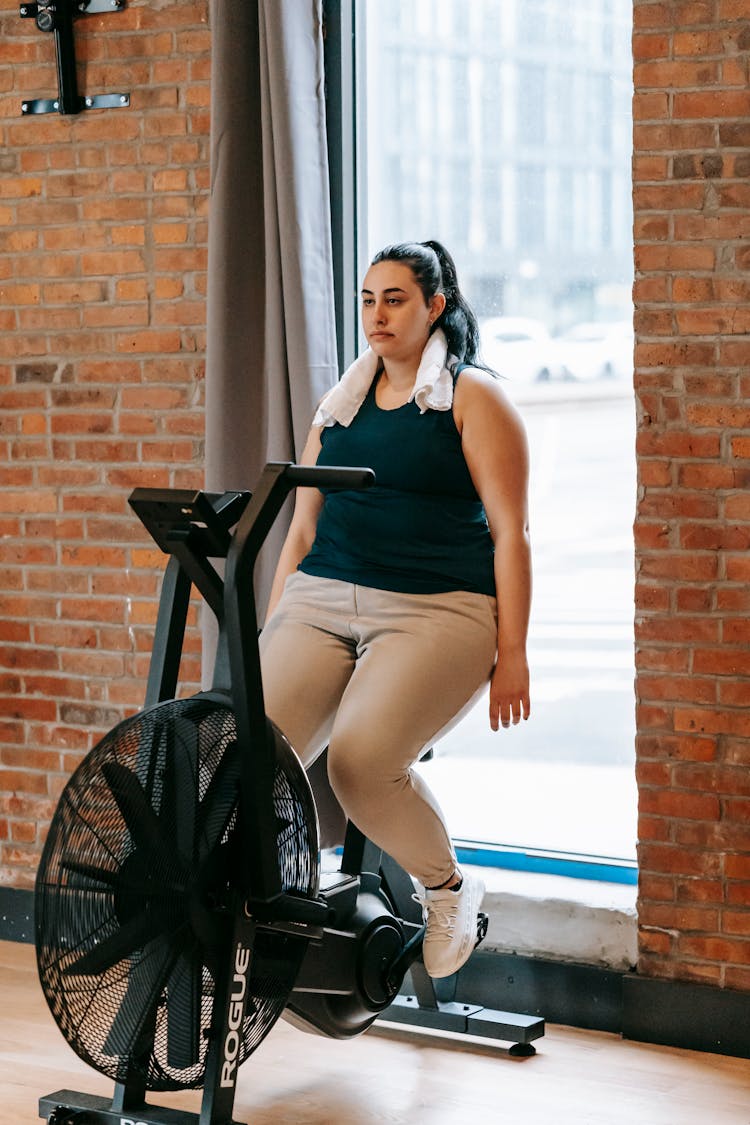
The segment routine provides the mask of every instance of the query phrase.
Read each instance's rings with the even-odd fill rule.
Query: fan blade
[[[191,954],[182,954],[173,969],[166,986],[167,998],[167,1053],[169,1065],[181,1069],[191,1067],[199,1060],[201,1020],[202,984],[203,965],[197,950],[193,950]]]
[[[179,868],[180,864],[171,840],[162,830],[162,826],[147,797],[136,775],[129,769],[116,762],[106,762],[102,767],[102,773],[110,789],[132,838],[137,847],[152,855],[168,855],[172,863]]]
[[[65,872],[77,874],[109,887],[117,887],[121,879],[121,872],[109,870],[90,864],[67,858],[63,858],[60,863],[61,869]],[[70,889],[69,885],[65,885],[65,889]],[[85,888],[75,888],[80,891]]]
[[[133,1058],[140,1054],[144,1046],[149,1050],[152,1043],[157,1009],[161,1001],[165,986],[180,951],[180,940],[176,933],[159,936],[145,949],[142,958],[131,969],[128,975],[126,992],[119,1004],[106,1038],[103,1051],[109,1055]]]
[[[203,800],[199,807],[196,826],[199,856],[201,861],[210,855],[223,836],[233,811],[237,805],[241,764],[239,749],[237,741],[229,743],[212,777]]]
[[[165,799],[162,804],[162,815],[169,818],[169,822],[174,824],[175,840],[178,851],[191,865],[194,860],[195,840],[195,811],[198,799],[197,788],[199,733],[196,724],[189,719],[177,716],[168,729],[167,770],[165,780]],[[171,804],[167,805],[167,794]]]
[[[119,962],[152,941],[162,933],[164,926],[163,915],[144,913],[119,926],[115,932],[61,970],[64,976],[83,975],[100,975]]]
[[[162,747],[168,724],[167,720],[162,721],[157,719],[152,726],[145,724],[138,730],[138,746],[136,756],[136,764],[138,771],[138,776],[145,776],[144,790],[150,803],[154,806],[157,780],[164,763],[164,754],[166,750],[166,744]]]

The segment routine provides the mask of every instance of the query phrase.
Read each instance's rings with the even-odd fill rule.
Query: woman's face
[[[373,351],[385,360],[414,361],[417,365],[429,336],[431,327],[446,305],[443,293],[438,294],[427,303],[410,267],[397,261],[382,261],[370,267],[364,279],[362,291],[362,324],[368,342]]]

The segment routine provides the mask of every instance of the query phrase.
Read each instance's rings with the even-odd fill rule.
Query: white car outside
[[[579,323],[555,339],[558,357],[568,378],[583,381],[615,377],[620,378],[633,376],[633,327],[629,321],[600,323]]]
[[[565,370],[557,355],[556,343],[542,322],[531,318],[509,317],[496,317],[483,320],[480,324],[481,352],[484,362],[499,374],[511,380],[522,382],[533,382],[565,377]]]

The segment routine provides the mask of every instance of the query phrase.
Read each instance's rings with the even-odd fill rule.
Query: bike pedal
[[[477,916],[477,937],[474,949],[483,941],[487,934],[489,921],[487,913],[479,912]]]

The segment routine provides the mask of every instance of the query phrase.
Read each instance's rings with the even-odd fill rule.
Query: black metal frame
[[[419,960],[423,932],[421,907],[413,900],[414,885],[405,871],[349,823],[339,872],[323,884],[318,899],[302,899],[282,893],[277,854],[267,843],[276,839],[272,795],[276,750],[264,707],[253,583],[254,566],[262,543],[291,489],[300,486],[362,488],[375,481],[370,469],[324,469],[277,463],[267,465],[255,494],[232,492],[220,496],[179,490],[135,489],[129,502],[162,550],[170,555],[163,581],[146,693],[146,706],[175,698],[191,588],[194,584],[218,618],[219,638],[211,693],[230,701],[235,713],[238,745],[251,751],[242,754],[239,832],[243,834],[245,885],[237,885],[230,955],[218,979],[200,1115],[147,1105],[145,1078],[134,1072],[115,1086],[112,1101],[63,1089],[40,1099],[39,1113],[55,1125],[124,1125],[235,1125],[232,1118],[237,1067],[227,1077],[225,1047],[237,980],[247,980],[256,926],[303,927],[310,940],[287,1009],[290,1019],[298,1018],[309,1029],[346,1037],[327,1007],[329,997],[344,994],[355,970],[358,935],[340,924],[361,901],[388,917],[381,933],[386,950],[398,947],[370,1016],[421,1030],[428,1028],[483,1036],[488,1041],[505,1041],[513,1054],[534,1054],[533,1040],[544,1034],[543,1019],[491,1011],[478,1006],[437,1001],[433,983]],[[415,996],[397,996],[405,972],[410,972]],[[227,558],[224,580],[210,559]],[[360,1016],[352,1025],[352,1035],[363,1029]]]
[[[127,92],[82,97],[78,92],[73,21],[80,15],[110,13],[123,10],[126,0],[37,0],[21,3],[19,13],[22,18],[33,18],[42,33],[53,33],[55,42],[58,89],[58,98],[25,99],[21,107],[23,115],[35,115],[57,112],[62,115],[74,115],[89,109],[102,108],[124,108],[130,105],[130,96]]]

